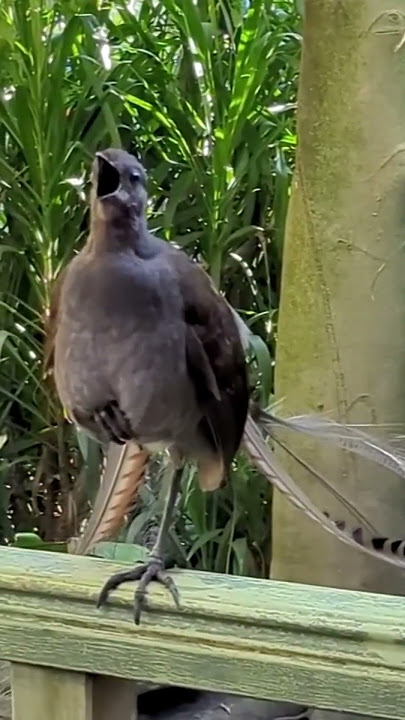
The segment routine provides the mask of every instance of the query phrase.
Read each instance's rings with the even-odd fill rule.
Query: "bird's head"
[[[92,173],[92,210],[101,220],[112,221],[127,218],[136,221],[144,217],[147,199],[146,184],[146,173],[143,167],[135,157],[123,150],[110,148],[96,153]]]

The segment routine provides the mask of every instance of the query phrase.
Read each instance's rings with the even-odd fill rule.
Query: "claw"
[[[142,611],[145,607],[145,602],[147,594],[147,587],[153,579],[163,585],[170,593],[177,608],[180,608],[180,596],[174,580],[170,577],[165,569],[163,560],[159,557],[151,557],[148,562],[141,564],[130,570],[119,572],[109,578],[103,587],[99,595],[97,603],[97,607],[104,605],[108,598],[109,593],[123,583],[133,581],[139,581],[139,584],[134,593],[134,620],[136,625],[139,625]]]

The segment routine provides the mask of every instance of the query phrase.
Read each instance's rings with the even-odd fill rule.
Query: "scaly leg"
[[[177,607],[180,607],[180,600],[177,588],[173,580],[166,571],[163,556],[164,541],[171,524],[173,511],[180,484],[183,469],[175,469],[171,478],[167,497],[156,541],[147,561],[129,570],[122,571],[110,577],[103,587],[99,596],[97,606],[102,606],[106,601],[111,590],[126,582],[140,580],[135,592],[134,601],[134,614],[135,624],[139,625],[141,613],[145,605],[147,587],[152,580],[158,581],[169,590]]]

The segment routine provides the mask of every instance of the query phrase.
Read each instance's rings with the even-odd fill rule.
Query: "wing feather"
[[[174,251],[171,257],[177,272],[177,278],[182,296],[186,329],[186,344],[187,360],[190,376],[193,380],[198,399],[204,412],[203,429],[211,438],[222,458],[225,472],[229,469],[230,464],[241,443],[247,415],[249,398],[246,360],[238,329],[232,311],[223,297],[214,287],[210,279],[199,266],[181,253]]]

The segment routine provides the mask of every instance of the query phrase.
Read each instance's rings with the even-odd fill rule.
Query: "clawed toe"
[[[141,613],[145,606],[145,601],[147,593],[147,587],[152,580],[155,580],[164,586],[170,593],[177,607],[180,608],[180,599],[178,590],[172,578],[169,576],[162,563],[158,562],[153,562],[146,566],[134,595],[134,616],[135,624],[139,625]]]
[[[97,603],[97,607],[104,605],[108,598],[109,593],[123,583],[133,581],[139,581],[134,596],[134,620],[136,625],[139,625],[142,611],[144,609],[148,586],[153,579],[163,585],[170,593],[177,607],[180,608],[180,598],[178,590],[174,581],[168,574],[164,566],[164,562],[159,558],[151,557],[149,562],[141,564],[128,571],[123,571],[112,576],[107,580],[100,593]]]
[[[144,565],[142,564],[127,571],[122,571],[111,576],[104,585],[99,595],[97,602],[97,607],[99,608],[105,604],[111,591],[115,589],[124,583],[138,580],[142,577],[144,570]]]

